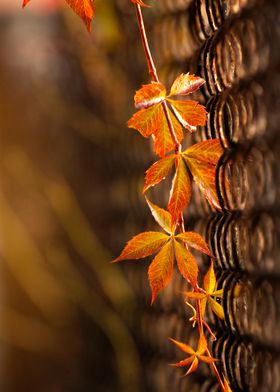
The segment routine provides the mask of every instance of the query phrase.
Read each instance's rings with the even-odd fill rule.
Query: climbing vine
[[[223,392],[231,392],[228,381],[220,373],[216,365],[217,359],[212,356],[204,330],[209,332],[210,338],[216,339],[204,316],[207,305],[221,320],[225,317],[223,308],[219,302],[223,296],[223,289],[217,291],[213,257],[207,244],[199,233],[185,231],[183,212],[188,207],[191,197],[191,178],[195,182],[208,202],[217,210],[221,208],[217,197],[215,181],[217,164],[223,152],[219,139],[213,139],[194,144],[183,151],[182,146],[184,131],[195,132],[197,127],[206,125],[207,113],[204,107],[197,102],[185,98],[199,89],[205,83],[202,78],[188,73],[178,76],[168,92],[159,79],[147,39],[141,7],[149,7],[141,0],[129,0],[134,4],[138,26],[151,80],[149,84],[144,85],[135,93],[134,100],[137,111],[128,122],[128,127],[135,129],[145,138],[152,137],[155,154],[160,157],[146,172],[143,194],[152,215],[163,231],[150,231],[138,234],[128,242],[121,253],[113,262],[131,259],[138,259],[156,254],[148,269],[148,277],[152,292],[152,304],[160,291],[164,289],[171,281],[175,262],[181,275],[191,286],[192,290],[183,293],[187,304],[194,311],[190,320],[198,333],[198,343],[195,349],[184,343],[170,339],[181,350],[189,356],[173,365],[187,368],[186,375],[195,372],[200,362],[209,364],[216,376]],[[161,183],[166,177],[172,175],[173,179],[167,208],[163,209],[155,204],[146,196],[146,192],[152,187]],[[95,11],[93,0],[65,0],[81,18],[89,31]],[[210,264],[209,269],[204,278],[204,287],[199,287],[199,267],[189,248],[193,248],[209,256]],[[23,0],[24,7],[31,0]],[[194,301],[193,305],[188,301]]]

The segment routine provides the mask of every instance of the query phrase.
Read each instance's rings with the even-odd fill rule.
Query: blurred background
[[[92,34],[88,34],[81,21],[64,2],[52,0],[33,0],[23,12],[19,0],[0,0],[0,125],[1,143],[0,171],[1,175],[0,208],[1,212],[0,271],[0,390],[9,392],[38,391],[139,391],[141,368],[138,350],[130,327],[135,311],[134,295],[121,270],[110,262],[128,239],[146,219],[137,208],[130,208],[131,200],[139,197],[140,177],[147,163],[141,153],[146,147],[125,124],[133,109],[133,94],[139,82],[145,74],[145,64],[137,58],[138,35],[132,16],[134,8],[108,0],[96,2],[97,11]]]

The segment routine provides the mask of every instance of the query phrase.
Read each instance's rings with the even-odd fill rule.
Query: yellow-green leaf
[[[224,319],[225,317],[223,307],[213,299],[214,298],[209,297],[209,302],[210,306],[213,311],[220,319]]]
[[[209,269],[206,274],[204,278],[204,289],[205,289],[207,293],[212,294],[215,289],[216,283],[216,277],[215,275],[213,262],[211,259],[211,263]]]

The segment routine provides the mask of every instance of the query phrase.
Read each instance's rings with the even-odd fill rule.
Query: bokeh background
[[[145,146],[125,124],[133,110],[133,93],[145,73],[145,64],[140,59],[137,31],[133,19],[133,7],[113,1],[96,1],[97,13],[93,26],[93,32],[89,35],[81,21],[64,2],[47,0],[33,0],[23,12],[20,0],[0,0],[0,118],[1,150],[0,167],[1,179],[0,202],[1,215],[0,310],[0,389],[5,392],[44,391],[140,391],[141,363],[130,324],[135,314],[134,295],[119,267],[110,263],[130,236],[136,232],[136,222],[144,224],[146,217],[136,208],[131,206],[141,186],[139,179],[147,164],[146,157],[149,153],[143,154]]]

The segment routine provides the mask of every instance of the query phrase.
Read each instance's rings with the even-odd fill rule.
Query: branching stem
[[[160,82],[157,71],[151,52],[147,36],[144,22],[141,7],[139,4],[135,4],[135,8],[139,30],[144,51],[151,80],[155,82]],[[181,145],[178,140],[175,132],[166,101],[164,101],[160,104],[162,104],[164,112],[167,122],[168,126],[174,145],[174,152],[179,155],[181,152]],[[197,299],[197,315],[198,327],[200,336],[204,335],[203,324],[203,320],[201,312],[201,301]],[[224,392],[224,385],[218,370],[214,362],[212,362],[211,367],[216,376],[219,383]],[[181,232],[185,232],[185,230],[183,214],[182,213],[178,220],[178,224]],[[201,291],[197,285],[192,287],[194,291]],[[212,357],[210,352],[208,348],[207,348],[206,352],[209,357]],[[176,167],[178,163],[178,160],[176,160]]]
[[[151,76],[152,81],[156,82],[160,82],[158,76],[154,61],[151,52],[149,44],[147,37],[145,26],[142,13],[141,7],[139,4],[135,4],[135,7],[138,25],[142,43],[147,63],[150,76]],[[164,112],[167,122],[168,126],[174,145],[174,150],[177,155],[181,152],[181,146],[177,138],[171,118],[169,112],[166,101],[163,101],[162,104]]]

